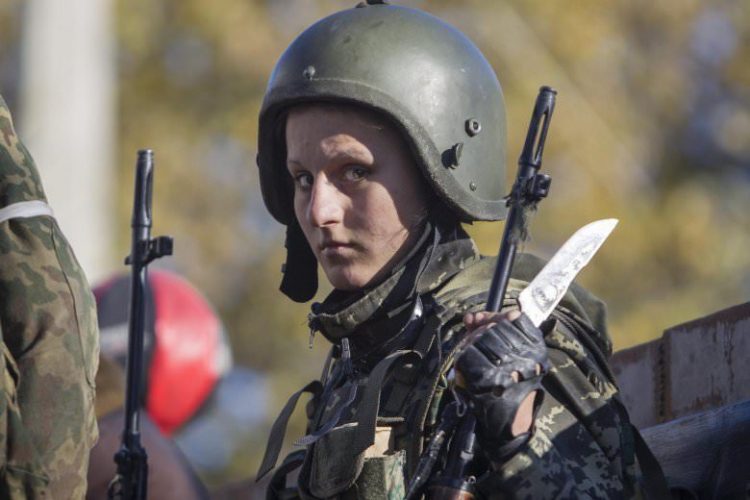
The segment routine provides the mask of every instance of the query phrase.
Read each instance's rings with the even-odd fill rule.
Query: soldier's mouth
[[[333,241],[323,243],[320,247],[320,255],[327,257],[344,256],[350,254],[354,249],[354,245],[348,243]]]

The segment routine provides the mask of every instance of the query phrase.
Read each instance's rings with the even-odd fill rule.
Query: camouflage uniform
[[[2,360],[2,400],[0,400],[0,429],[2,429],[2,444],[0,448],[2,468],[0,480],[0,498],[41,498],[46,495],[48,479],[40,462],[27,430],[23,425],[20,412],[16,387],[19,376],[17,367],[4,342],[2,342],[3,355]]]
[[[273,427],[260,475],[269,471],[277,460],[289,416],[303,391],[314,394],[308,407],[309,433],[300,442],[307,449],[288,456],[273,477],[268,498],[400,498],[416,471],[425,446],[442,420],[443,410],[453,398],[448,381],[459,341],[465,334],[464,313],[484,310],[494,265],[493,259],[482,259],[458,223],[504,219],[507,209],[505,179],[506,137],[505,108],[500,83],[489,62],[466,36],[443,21],[417,10],[369,0],[320,20],[303,31],[282,54],[271,74],[259,118],[258,163],[262,196],[271,215],[287,227],[287,258],[280,290],[294,301],[307,302],[317,293],[318,262],[296,218],[293,181],[288,172],[284,127],[289,110],[305,102],[343,103],[374,111],[395,128],[407,143],[434,201],[428,208],[428,227],[409,257],[375,288],[350,293],[334,292],[320,305],[314,306],[309,325],[335,344],[321,381],[312,382],[289,400]],[[603,304],[575,285],[537,334],[543,334],[551,369],[541,380],[545,395],[529,439],[510,443],[521,448],[508,448],[485,432],[488,422],[478,421],[476,436],[497,463],[490,464],[481,452],[475,458],[478,496],[489,498],[627,498],[639,495],[635,485],[639,470],[634,449],[642,447],[617,396],[617,389],[606,362],[612,348],[606,333]],[[517,294],[541,267],[536,259],[524,255],[516,260],[505,306],[513,305]],[[296,487],[286,488],[285,475],[296,468],[300,470]],[[500,401],[505,395],[489,392]],[[477,404],[477,413],[489,414]]]
[[[305,389],[315,395],[308,406],[310,442],[305,453],[290,455],[272,481],[268,498],[286,498],[290,491],[284,488],[284,474],[296,464],[301,466],[296,495],[302,498],[402,498],[425,446],[438,421],[442,407],[450,400],[447,379],[457,341],[465,331],[462,318],[466,312],[483,310],[495,260],[480,258],[471,239],[462,238],[424,247],[382,284],[360,295],[335,293],[311,313],[310,324],[334,343],[331,360],[320,383],[311,383]],[[485,463],[477,481],[479,496],[485,498],[631,498],[638,495],[635,487],[637,472],[631,428],[606,361],[612,348],[604,326],[604,304],[574,284],[544,330],[552,368],[543,383],[547,395],[537,416],[531,440],[496,469]],[[540,260],[522,254],[517,261],[505,306],[512,305],[518,293],[541,266]],[[298,393],[291,399],[274,426],[260,474],[272,467]],[[376,428],[391,430],[387,450],[373,453]],[[351,352],[351,370],[342,359],[342,339],[347,339]],[[414,314],[417,301],[422,307],[421,318]],[[357,389],[352,404],[344,404],[351,399],[354,385]]]
[[[89,451],[98,437],[94,409],[94,383],[98,358],[98,333],[94,300],[85,277],[71,249],[50,212],[43,209],[46,200],[35,164],[16,134],[8,108],[0,96],[0,210],[22,209],[0,223],[0,321],[3,337],[4,360],[3,441],[0,448],[5,455],[2,480],[3,498],[84,498]]]

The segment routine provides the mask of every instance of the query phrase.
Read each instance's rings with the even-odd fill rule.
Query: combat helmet
[[[282,291],[295,300],[310,300],[318,285],[304,285],[314,278],[308,269],[315,260],[296,222],[293,207],[293,186],[286,168],[286,150],[283,137],[285,113],[292,105],[308,102],[346,102],[374,109],[392,121],[406,139],[424,177],[437,197],[459,221],[501,220],[506,212],[504,180],[506,148],[505,112],[501,87],[492,68],[477,47],[461,32],[432,15],[410,8],[369,1],[329,16],[315,23],[298,36],[281,56],[270,77],[259,118],[258,163],[263,200],[272,216],[287,227],[287,262]]]

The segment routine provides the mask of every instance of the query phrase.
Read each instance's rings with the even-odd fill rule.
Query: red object
[[[147,413],[162,432],[168,436],[192,418],[205,402],[219,380],[230,369],[231,357],[221,323],[206,299],[186,280],[172,273],[159,270],[150,270],[149,275],[150,298],[152,302],[147,308],[147,335],[146,348],[149,361],[144,402]],[[105,355],[111,355],[124,364],[123,339],[116,337],[126,335],[129,288],[129,276],[125,276],[106,281],[94,290],[99,308],[99,321],[102,334],[102,349]]]
[[[208,303],[188,282],[175,275],[156,271],[150,275],[156,310],[155,328],[156,342],[150,367],[146,409],[162,431],[169,435],[186,420],[186,416],[195,413],[209,394],[220,377],[220,360],[215,361],[220,355],[220,335],[221,325]]]

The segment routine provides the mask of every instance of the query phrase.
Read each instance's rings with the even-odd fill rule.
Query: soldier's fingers
[[[505,318],[509,320],[509,321],[513,321],[517,319],[521,316],[521,311],[517,309],[514,309],[505,314]]]
[[[470,332],[476,329],[481,317],[482,313],[468,313],[464,315],[463,320],[465,325]]]
[[[483,312],[469,313],[464,316],[464,323],[470,333],[471,332],[483,326],[487,326],[492,324],[504,317],[501,313],[486,312],[482,311]]]

